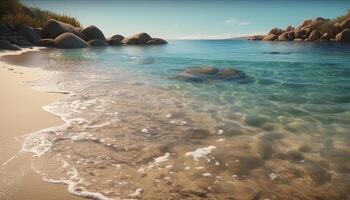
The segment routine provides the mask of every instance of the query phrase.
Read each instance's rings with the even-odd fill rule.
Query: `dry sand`
[[[31,155],[26,153],[20,152],[23,140],[23,135],[49,127],[61,124],[63,123],[60,118],[44,111],[41,107],[54,101],[62,96],[62,94],[47,93],[33,90],[30,86],[23,84],[23,82],[36,79],[41,76],[45,75],[45,71],[38,69],[34,69],[4,64],[0,62],[0,200],[83,200],[68,193],[65,185],[53,184],[44,182],[31,168]],[[18,55],[19,63],[22,55]]]

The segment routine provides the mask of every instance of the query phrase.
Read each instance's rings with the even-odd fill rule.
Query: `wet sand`
[[[37,69],[32,69],[16,66],[6,64],[1,62],[0,67],[0,128],[0,200],[18,200],[22,199],[31,200],[77,200],[82,198],[74,196],[68,193],[65,185],[45,183],[31,168],[31,155],[20,152],[23,140],[23,135],[51,126],[62,124],[61,119],[43,110],[41,107],[48,104],[63,96],[60,94],[46,93],[33,90],[31,87],[22,83],[24,82],[36,79],[45,74],[47,72]],[[21,55],[17,55],[16,60],[21,63]]]

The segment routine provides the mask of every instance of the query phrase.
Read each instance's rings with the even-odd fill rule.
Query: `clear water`
[[[350,45],[333,43],[252,42],[241,40],[224,40],[220,41],[172,41],[166,46],[143,47],[131,46],[76,50],[49,50],[33,54],[32,59],[41,61],[41,66],[52,72],[50,76],[32,83],[38,87],[43,87],[71,93],[64,98],[44,108],[49,111],[61,116],[65,122],[63,126],[49,128],[29,135],[24,144],[24,150],[35,152],[34,167],[48,181],[67,184],[70,192],[85,197],[99,199],[137,198],[150,199],[350,199]],[[206,83],[192,83],[174,79],[182,70],[197,66],[211,66],[219,68],[232,68],[243,71],[248,77],[247,82],[227,81],[217,81]]]

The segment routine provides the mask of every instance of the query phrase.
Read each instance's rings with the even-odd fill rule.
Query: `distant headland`
[[[313,19],[308,19],[303,21],[301,25],[296,28],[289,26],[284,30],[279,28],[275,28],[271,29],[267,35],[256,35],[248,38],[249,40],[276,41],[294,41],[298,42],[303,41],[318,42],[327,41],[346,42],[350,42],[350,9],[346,14],[338,17],[334,19],[327,19],[320,17]]]
[[[82,48],[99,46],[100,47],[111,45],[111,46],[130,45],[154,45],[167,44],[166,40],[159,38],[153,38],[146,33],[140,33],[127,37],[117,34],[110,37],[106,38],[100,29],[93,25],[83,28],[78,20],[73,17],[44,10],[37,8],[30,8],[23,5],[18,0],[8,0],[0,8],[0,49],[7,50],[19,50],[23,47],[29,47],[36,46],[62,48]]]

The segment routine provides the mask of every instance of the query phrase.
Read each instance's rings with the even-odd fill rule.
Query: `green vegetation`
[[[0,0],[0,23],[7,23],[15,25],[18,24],[24,24],[35,27],[41,27],[50,19],[55,19],[60,21],[66,23],[70,24],[76,27],[82,27],[79,21],[73,17],[67,15],[55,13],[50,11],[42,10],[38,8],[32,8],[28,9],[21,4],[19,0]]]
[[[345,20],[345,19],[350,18],[350,9],[348,9],[346,14],[336,17],[333,21],[336,23],[340,23]]]

